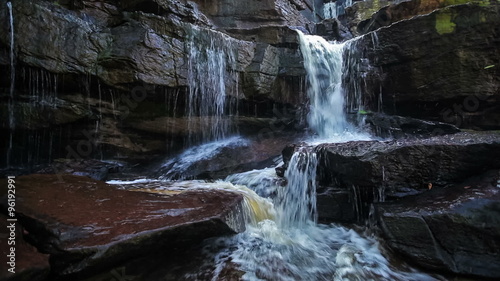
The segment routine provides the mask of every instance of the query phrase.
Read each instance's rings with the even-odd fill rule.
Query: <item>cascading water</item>
[[[280,215],[279,220],[280,226],[285,228],[296,227],[302,227],[311,222],[316,222],[317,218],[316,203],[316,180],[317,158],[315,153],[308,152],[306,148],[301,148],[299,152],[294,153],[290,160],[289,167],[285,173],[285,178],[288,180],[287,187],[279,190],[277,198],[279,199],[277,206],[278,212]]]
[[[230,176],[224,182],[204,183],[208,188],[222,188],[243,194],[247,218],[245,232],[229,237],[206,240],[203,252],[207,264],[184,276],[186,280],[207,280],[207,269],[213,281],[225,279],[224,272],[235,268],[243,273],[242,280],[271,280],[275,281],[296,280],[386,280],[421,280],[437,280],[429,275],[414,272],[409,268],[405,271],[392,267],[380,251],[378,243],[374,238],[365,238],[353,230],[335,225],[317,224],[316,195],[316,170],[318,162],[316,154],[307,147],[301,147],[293,154],[285,172],[286,181],[276,179],[276,173],[271,169],[248,172]],[[227,93],[227,63],[235,59],[229,55],[225,55],[216,38],[209,39],[209,44],[202,48],[199,39],[204,36],[197,36],[197,40],[192,37],[189,45],[189,74],[190,88],[188,100],[187,117],[200,123],[203,119],[211,122],[202,124],[208,129],[201,139],[190,139],[191,143],[197,141],[205,144],[187,150],[177,158],[166,163],[168,170],[182,174],[194,164],[215,155],[218,150],[232,143],[231,138],[226,138],[229,131],[225,118],[228,114],[225,103]],[[310,103],[309,124],[322,140],[339,141],[370,138],[357,133],[357,129],[347,121],[345,109],[345,92],[342,84],[344,44],[330,44],[320,37],[303,35],[299,32],[307,77]],[[172,179],[167,172],[161,179]],[[197,181],[194,185],[199,188],[204,184]],[[239,138],[235,138],[236,144],[241,146]],[[202,32],[195,29],[193,33]],[[257,195],[269,197],[264,199]]]
[[[353,2],[352,0],[338,0],[334,2],[325,3],[323,7],[323,18],[326,19],[331,19],[336,18],[344,14],[345,14],[345,9],[348,7],[352,6]]]
[[[307,73],[307,91],[310,105],[308,117],[308,123],[311,129],[317,133],[319,139],[323,141],[339,141],[369,139],[366,134],[360,133],[358,129],[347,121],[345,106],[346,95],[348,95],[343,84],[344,66],[344,48],[350,43],[345,43],[333,44],[328,42],[323,38],[319,36],[305,35],[300,31],[297,30],[299,36],[301,52],[304,60],[304,67]]]
[[[218,280],[221,269],[229,263],[236,264],[238,269],[244,272],[243,280],[339,280],[437,280],[425,274],[401,271],[391,267],[387,259],[381,254],[376,240],[364,238],[354,231],[338,226],[317,224],[316,197],[316,177],[317,159],[316,154],[306,147],[301,147],[291,157],[285,175],[287,182],[286,186],[279,186],[279,181],[263,181],[260,186],[255,180],[264,178],[256,172],[240,174],[226,179],[248,184],[260,194],[265,194],[273,198],[276,216],[274,220],[268,219],[247,225],[247,231],[234,237],[222,238],[207,243],[204,253],[211,253],[215,260],[216,266],[212,280]],[[342,85],[344,44],[331,44],[317,36],[306,36],[299,32],[304,63],[308,76],[308,93],[310,101],[309,125],[322,139],[337,140],[355,139],[366,136],[356,134],[356,129],[347,122],[344,106],[344,90]],[[263,170],[264,177],[269,177],[268,170]]]
[[[214,239],[206,242],[204,252],[208,259],[212,258],[215,262],[212,272],[212,280],[219,280],[225,276],[220,276],[223,268],[236,265],[237,269],[243,271],[242,280],[271,280],[275,281],[294,280],[333,280],[337,281],[352,280],[419,280],[437,280],[425,274],[401,271],[391,267],[387,259],[381,254],[377,240],[370,238],[364,238],[354,231],[335,225],[322,225],[316,223],[316,198],[315,194],[316,154],[303,147],[292,156],[286,173],[288,182],[285,186],[273,185],[268,181],[263,181],[260,187],[255,180],[263,178],[256,171],[227,178],[243,182],[252,183],[252,188],[263,193],[272,194],[275,211],[266,211],[276,216],[251,220],[245,232],[234,236]],[[191,280],[205,280],[200,272],[200,279],[194,272],[185,278]],[[273,177],[264,170],[265,178]],[[267,188],[269,192],[262,192]]]
[[[343,44],[329,44],[324,38],[317,36],[306,36],[302,32],[298,31],[300,42],[300,47],[304,60],[304,64],[307,74],[307,92],[309,97],[310,109],[308,120],[309,126],[322,138],[340,134],[349,128],[345,117],[344,106],[344,99],[341,84],[342,80],[343,48]]]
[[[189,91],[186,103],[186,110],[187,114],[189,135],[188,142],[189,146],[198,143],[221,140],[225,138],[232,133],[230,117],[236,113],[235,107],[227,102],[231,95],[237,95],[237,90],[234,84],[237,80],[236,73],[233,69],[236,61],[231,39],[222,33],[210,32],[195,26],[189,28],[190,35],[187,41],[188,59],[188,79]]]

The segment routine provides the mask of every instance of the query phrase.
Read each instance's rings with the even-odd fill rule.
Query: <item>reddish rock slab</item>
[[[26,242],[23,237],[23,228],[19,223],[13,222],[7,222],[8,217],[3,214],[0,214],[0,280],[19,281],[25,280],[28,281],[34,281],[45,280],[50,270],[49,261],[49,256],[38,252],[36,248]],[[14,223],[15,228],[10,227],[12,223]],[[11,248],[15,248],[15,252],[11,252]],[[15,238],[8,240],[11,236]],[[12,264],[8,264],[12,261]]]
[[[17,199],[16,214],[20,222],[29,233],[27,237],[40,251],[51,254],[52,272],[59,276],[78,273],[91,274],[130,259],[161,251],[177,250],[183,246],[200,242],[205,238],[236,233],[244,230],[241,205],[242,197],[235,193],[213,190],[191,190],[169,196],[121,190],[111,185],[85,177],[64,175],[62,182],[56,175],[30,175],[16,178]]]

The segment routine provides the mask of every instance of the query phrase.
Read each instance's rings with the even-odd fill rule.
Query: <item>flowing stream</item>
[[[212,239],[205,242],[203,254],[211,266],[211,280],[226,280],[224,275],[230,267],[242,272],[242,279],[251,281],[262,280],[282,281],[291,280],[333,280],[337,281],[372,280],[416,280],[421,281],[438,279],[404,266],[394,267],[382,253],[378,242],[375,238],[335,224],[327,225],[317,223],[316,196],[316,177],[317,155],[305,146],[296,150],[291,159],[285,172],[286,181],[277,177],[273,168],[252,171],[231,175],[224,180],[212,183],[204,183],[196,182],[196,188],[220,188],[243,194],[245,200],[246,218],[246,231],[237,235]],[[343,66],[343,55],[347,44],[331,44],[320,37],[305,35],[299,32],[304,63],[307,73],[308,93],[310,101],[309,125],[316,135],[310,142],[328,141],[337,142],[371,138],[347,121],[344,102],[345,98],[344,88],[342,84]],[[170,163],[165,164],[173,171],[187,171],[191,163],[200,159],[214,156],[220,147],[235,144],[241,145],[241,140],[231,138],[226,141],[218,141],[192,148]],[[205,272],[192,272],[183,277],[187,280],[206,280]],[[164,179],[169,179],[168,173]]]

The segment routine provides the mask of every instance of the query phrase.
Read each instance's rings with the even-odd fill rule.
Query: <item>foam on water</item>
[[[230,237],[225,237],[207,241],[204,251],[208,258],[214,259],[215,267],[212,280],[220,280],[224,268],[230,263],[237,265],[238,269],[244,272],[243,279],[252,281],[261,280],[285,281],[300,280],[333,280],[337,281],[352,280],[417,280],[421,281],[438,279],[425,274],[416,272],[410,268],[405,271],[395,269],[382,254],[376,239],[362,236],[353,230],[336,225],[324,225],[315,223],[316,213],[315,178],[317,161],[315,154],[303,148],[294,154],[285,173],[288,183],[284,186],[270,185],[263,180],[261,187],[257,182],[258,170],[227,178],[249,183],[256,190],[270,189],[269,194],[275,194],[273,202],[275,218],[255,220],[248,224],[246,232]],[[262,170],[262,178],[273,178],[270,169]]]

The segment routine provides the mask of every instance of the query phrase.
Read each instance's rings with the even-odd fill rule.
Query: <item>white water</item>
[[[345,14],[345,9],[353,4],[352,0],[338,0],[334,2],[325,3],[323,7],[323,18],[326,19],[332,19],[342,15]]]
[[[304,150],[294,153],[286,173],[288,184],[284,186],[273,185],[265,181],[258,187],[257,180],[264,178],[272,178],[269,169],[263,170],[263,175],[259,175],[257,171],[239,174],[231,179],[249,183],[256,190],[270,189],[269,194],[276,194],[273,199],[274,211],[266,204],[267,214],[274,214],[275,218],[259,219],[250,220],[246,232],[230,237],[225,237],[207,241],[204,250],[207,259],[213,259],[215,263],[212,280],[220,280],[224,278],[220,273],[231,264],[236,265],[237,269],[244,272],[243,279],[252,281],[261,280],[283,281],[288,280],[333,280],[337,281],[352,280],[419,280],[438,280],[425,274],[415,272],[409,268],[404,271],[393,268],[380,251],[378,242],[373,238],[364,237],[352,230],[336,225],[322,225],[316,223],[315,194],[315,177],[316,161],[315,154]],[[185,278],[191,280],[205,280],[194,273]],[[217,183],[223,185],[228,183]]]
[[[364,236],[352,230],[336,225],[327,225],[317,224],[316,195],[316,178],[317,156],[306,148],[300,148],[292,157],[285,173],[286,184],[278,180],[273,169],[257,170],[229,176],[225,182],[205,183],[198,181],[175,182],[176,188],[183,185],[198,188],[221,188],[242,194],[245,198],[244,205],[247,216],[245,232],[229,237],[224,237],[206,241],[203,253],[207,260],[212,271],[212,280],[225,280],[224,272],[234,267],[243,272],[242,280],[270,280],[274,281],[297,280],[333,280],[337,281],[352,280],[388,280],[414,281],[438,280],[428,275],[416,272],[408,267],[395,269],[383,255],[376,239]],[[299,33],[305,68],[308,73],[308,92],[310,103],[309,125],[317,134],[316,142],[328,140],[335,142],[360,139],[370,139],[367,135],[359,133],[357,129],[347,121],[345,110],[345,95],[342,83],[344,44],[331,44],[319,37],[307,36]],[[238,137],[208,143],[189,149],[164,165],[169,171],[181,174],[188,171],[193,164],[216,156],[223,147],[245,145]],[[192,90],[193,99],[201,92],[209,93],[216,84],[222,94],[222,81],[199,76],[200,72],[210,75],[193,65],[193,76],[200,81],[208,80],[209,86],[201,86]],[[200,55],[207,57],[212,66],[221,66],[223,60],[214,47],[210,47],[206,50],[195,49],[192,54],[194,59]],[[184,277],[189,280],[207,280],[201,269],[196,270]],[[209,108],[216,108],[210,114],[222,111],[220,96],[216,95],[210,98],[216,100]],[[171,187],[165,187],[165,193],[182,192]],[[218,139],[217,127],[210,133],[212,138]],[[207,63],[200,59],[202,65]],[[168,173],[164,178],[169,179]]]
[[[392,267],[380,251],[378,242],[374,238],[363,237],[354,231],[335,225],[318,225],[316,205],[316,177],[317,159],[316,154],[303,147],[294,153],[285,172],[286,186],[280,186],[278,181],[269,180],[273,178],[272,170],[253,171],[228,177],[227,180],[247,185],[262,195],[270,196],[273,200],[276,216],[274,220],[268,219],[247,225],[247,229],[244,233],[230,237],[220,238],[207,243],[204,254],[215,259],[215,268],[212,280],[218,280],[225,276],[219,276],[230,263],[235,264],[239,270],[244,271],[243,280],[271,280],[275,281],[296,280],[333,280],[337,281],[352,280],[437,280],[425,274],[415,272],[409,268],[404,271]],[[330,44],[320,37],[303,35],[299,32],[304,63],[308,76],[308,94],[310,101],[309,125],[318,135],[314,142],[327,141],[337,142],[350,140],[371,139],[368,135],[360,133],[355,127],[347,122],[344,107],[345,93],[342,85],[344,44]]]
[[[344,58],[344,48],[347,43],[330,43],[320,36],[305,35],[298,30],[301,52],[304,60],[304,64],[307,74],[307,92],[309,99],[309,107],[308,122],[309,126],[317,135],[315,142],[343,142],[351,140],[367,140],[371,138],[368,134],[360,132],[358,128],[348,122],[346,117],[345,106],[346,94],[342,81]]]
[[[232,137],[199,145],[193,146],[187,149],[175,157],[167,161],[162,165],[161,169],[167,171],[159,177],[162,179],[185,178],[182,176],[191,169],[200,161],[212,159],[221,153],[223,149],[228,148],[234,149],[240,147],[248,146],[249,142],[245,139],[237,136]]]
[[[236,91],[236,89],[232,88],[229,82],[237,81],[236,73],[233,69],[236,62],[234,53],[232,49],[232,41],[223,34],[215,32],[208,34],[207,31],[193,25],[190,30],[191,33],[187,43],[188,59],[188,78],[189,91],[186,103],[186,109],[188,120],[188,127],[190,134],[187,145],[191,145],[202,142],[221,140],[227,137],[231,132],[231,126],[230,115],[234,114],[235,110],[233,106],[227,102],[231,91]]]

